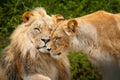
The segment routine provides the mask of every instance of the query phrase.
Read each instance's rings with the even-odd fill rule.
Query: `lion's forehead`
[[[46,20],[39,19],[37,20],[35,20],[31,26],[33,27],[37,27],[47,29],[52,29],[50,28],[54,27],[54,23],[52,21],[50,22],[44,21]]]
[[[34,22],[34,24],[41,24],[50,25],[54,25],[54,23],[52,19],[46,19],[48,20],[43,19],[39,18],[41,19],[36,19]]]

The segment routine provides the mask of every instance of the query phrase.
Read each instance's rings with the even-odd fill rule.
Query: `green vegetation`
[[[69,56],[71,65],[72,74],[73,80],[101,80],[100,77],[100,76],[96,71],[92,64],[89,64],[91,63],[87,60],[87,56],[85,55],[81,52],[78,53],[80,54],[71,52]]]
[[[116,13],[120,12],[120,0],[1,0],[0,3],[0,52],[2,51],[5,46],[9,43],[9,37],[11,33],[17,26],[17,25],[21,23],[21,17],[24,12],[32,9],[36,7],[40,7],[40,6],[45,8],[46,9],[48,14],[50,15],[59,13],[63,15],[67,19],[81,16],[94,12],[98,10],[105,10],[109,12]],[[94,68],[88,61],[85,55],[81,54],[77,54],[71,53],[69,56],[69,60],[70,58],[72,72],[73,80],[99,80],[100,78],[98,74],[96,72]]]

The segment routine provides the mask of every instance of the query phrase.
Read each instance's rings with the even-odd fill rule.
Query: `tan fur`
[[[52,32],[50,44],[47,46],[52,49],[51,51],[51,55],[56,55],[61,52],[76,51],[81,51],[81,50],[87,54],[89,60],[100,70],[102,75],[104,76],[104,80],[119,80],[120,78],[120,34],[120,14],[114,14],[103,11],[98,11],[96,12],[82,17],[76,18],[73,20],[63,20],[57,23],[56,25],[57,25],[56,29]],[[77,25],[76,26],[76,21],[79,24]]]
[[[70,80],[70,68],[68,59],[66,55],[64,54],[56,60],[57,59],[52,58],[46,49],[47,39],[49,42],[49,37],[51,33],[51,31],[54,26],[54,22],[52,18],[48,15],[47,15],[45,10],[42,8],[37,8],[32,11],[33,12],[28,12],[24,13],[22,19],[23,19],[23,23],[18,26],[12,34],[10,38],[11,40],[9,45],[5,49],[1,56],[0,61],[0,80]]]

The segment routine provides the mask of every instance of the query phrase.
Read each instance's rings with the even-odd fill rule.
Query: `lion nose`
[[[50,41],[50,39],[41,39],[42,41],[46,43]]]

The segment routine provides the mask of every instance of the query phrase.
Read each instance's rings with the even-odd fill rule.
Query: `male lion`
[[[120,80],[120,34],[120,14],[113,14],[103,11],[97,11],[97,12],[81,17],[73,19],[74,20],[63,20],[57,23],[56,25],[57,25],[56,29],[54,29],[51,36],[51,40],[48,46],[47,47],[52,50],[50,52],[52,56],[59,55],[64,52],[73,51],[79,51],[81,50],[87,54],[89,60],[99,69],[101,73],[104,77],[104,80]]]
[[[23,23],[18,26],[13,33],[10,38],[11,40],[10,44],[5,49],[0,58],[0,80],[70,80],[70,75],[69,62],[67,56],[64,54],[57,60],[51,57],[49,53],[47,53],[47,50],[45,50],[46,45],[49,40],[49,36],[53,26],[54,28],[54,21],[51,17],[47,15],[45,10],[42,8],[37,8],[31,12],[25,12],[22,17]],[[43,54],[44,53],[46,54]]]

